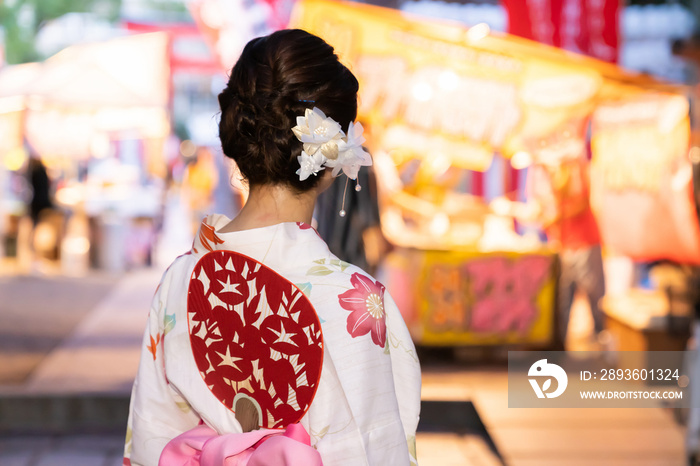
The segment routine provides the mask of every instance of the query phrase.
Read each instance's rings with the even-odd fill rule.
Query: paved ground
[[[430,352],[423,357],[423,407],[421,431],[417,439],[418,459],[422,466],[480,465],[491,466],[506,464],[510,466],[605,465],[680,466],[684,464],[683,430],[674,423],[669,412],[659,409],[621,410],[567,410],[507,409],[507,373],[503,365],[484,366],[459,360],[450,360],[445,352]],[[151,296],[161,273],[154,270],[142,270],[125,275],[98,304],[75,325],[70,335],[43,360],[22,384],[0,386],[0,423],[4,434],[0,438],[0,465],[35,466],[78,466],[85,465],[108,466],[120,464],[125,409],[130,385],[137,366],[141,336]],[[23,296],[39,294],[33,281],[16,281],[11,290]],[[48,297],[57,302],[59,292],[69,289],[64,281],[60,283]],[[493,448],[501,453],[503,462],[494,453]],[[31,288],[19,293],[22,284]],[[70,299],[80,294],[71,290]]]
[[[669,410],[658,408],[632,409],[508,409],[507,373],[501,370],[445,370],[423,372],[424,388],[422,395],[424,399],[468,399],[472,401],[492,440],[508,466],[582,466],[586,465],[609,466],[682,466],[686,464],[684,449],[684,430],[674,422],[672,414]],[[433,458],[435,451],[431,450],[426,459]]]
[[[103,274],[93,274],[83,278],[74,278],[54,276],[0,276],[0,361],[0,384],[18,384],[24,382],[45,356],[70,334],[73,330],[108,293],[119,277]]]
[[[123,455],[123,435],[87,435],[78,435],[32,436],[25,435],[15,436],[7,436],[0,438],[0,465],[5,466],[121,466]]]

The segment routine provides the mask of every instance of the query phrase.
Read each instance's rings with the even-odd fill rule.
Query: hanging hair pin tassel
[[[348,183],[350,178],[346,178],[346,181],[343,193],[343,196],[341,210],[339,211],[339,215],[340,217],[344,217],[346,216],[346,212],[344,208]]]
[[[356,184],[355,189],[356,192],[360,192],[362,190],[362,186],[359,184],[359,180],[360,179],[356,180]]]

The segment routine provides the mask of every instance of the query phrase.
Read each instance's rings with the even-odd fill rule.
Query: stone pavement
[[[669,412],[659,409],[622,410],[538,409],[507,409],[507,375],[504,367],[467,367],[463,364],[434,364],[427,361],[423,366],[423,413],[416,446],[421,466],[481,465],[486,466],[614,465],[671,466],[684,464],[683,431],[673,421]],[[0,466],[84,465],[109,466],[121,464],[121,450],[129,390],[137,367],[142,334],[151,298],[160,276],[160,271],[140,270],[126,274],[103,301],[78,325],[72,335],[43,360],[23,386],[0,386]]]
[[[132,382],[138,366],[142,337],[151,301],[163,272],[153,269],[141,269],[125,275],[106,298],[80,323],[69,338],[44,359],[32,374],[23,388],[25,393],[38,394],[107,393],[122,394],[130,392]]]
[[[423,399],[471,399],[494,444],[508,466],[575,466],[582,465],[627,466],[682,466],[687,464],[684,452],[684,430],[674,422],[671,411],[659,408],[623,409],[508,409],[507,372],[495,370],[474,370],[468,371],[423,372],[424,388],[422,393]]]
[[[118,280],[119,276],[102,273],[95,273],[83,278],[49,275],[38,275],[3,274],[8,270],[0,259],[0,352],[0,384],[23,383],[40,362],[71,333],[76,326],[86,317],[105,296]]]
[[[122,466],[124,437],[116,434],[88,435],[82,434],[49,436],[45,435],[13,435],[0,438],[0,465],[5,466]]]

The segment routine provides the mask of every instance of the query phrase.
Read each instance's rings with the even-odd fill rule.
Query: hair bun
[[[227,86],[218,97],[221,110],[219,133],[224,154],[235,160],[242,174],[250,185],[285,184],[304,192],[317,185],[318,177],[312,177],[301,182],[296,174],[298,167],[297,157],[301,154],[302,146],[290,129],[296,124],[296,117],[303,115],[306,108],[317,106],[344,127],[356,118],[358,82],[349,70],[339,62],[331,46],[317,37],[299,29],[278,31],[268,36],[252,40],[247,44],[233,69]]]

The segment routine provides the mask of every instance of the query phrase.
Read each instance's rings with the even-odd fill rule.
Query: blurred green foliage
[[[100,18],[113,22],[120,18],[122,0],[0,0],[0,35],[4,31],[5,52],[7,62],[11,64],[36,61],[46,57],[40,57],[34,46],[36,36],[40,30],[47,22],[72,12],[91,12]],[[142,4],[156,16],[159,21],[185,21],[189,19],[184,0],[143,0]]]
[[[35,38],[41,27],[49,21],[71,12],[92,12],[103,18],[114,21],[119,17],[121,0],[0,0],[0,25],[4,31],[4,36],[6,59],[8,63],[23,63],[40,59],[34,47]]]
[[[188,10],[186,4],[186,0],[145,0],[146,5],[151,9],[160,13],[171,13],[177,15],[188,17]]]

